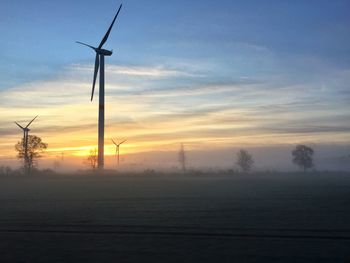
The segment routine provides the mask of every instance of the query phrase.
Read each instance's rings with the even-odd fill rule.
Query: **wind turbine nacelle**
[[[107,56],[111,56],[113,52],[109,50],[101,49],[97,49],[96,52],[101,55]]]

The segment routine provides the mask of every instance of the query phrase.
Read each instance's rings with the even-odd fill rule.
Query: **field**
[[[66,176],[0,177],[0,262],[350,262],[350,174],[330,173],[306,174],[275,174],[195,176],[162,175],[96,176]]]

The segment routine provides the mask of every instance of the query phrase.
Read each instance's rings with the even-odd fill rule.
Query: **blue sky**
[[[115,50],[113,56],[107,58],[106,89],[112,105],[123,105],[122,112],[110,114],[110,125],[121,129],[118,133],[127,136],[126,128],[133,130],[132,137],[138,144],[130,147],[130,151],[144,149],[147,143],[168,149],[177,140],[185,141],[190,145],[197,145],[196,137],[213,142],[211,146],[221,146],[228,142],[232,144],[294,144],[298,142],[347,145],[350,138],[350,28],[350,1],[151,1],[128,0],[123,2],[123,8],[104,48]],[[0,6],[0,95],[6,98],[0,108],[6,115],[14,108],[23,108],[0,123],[0,132],[5,138],[13,140],[15,131],[7,129],[11,118],[27,120],[38,107],[32,100],[39,96],[46,111],[38,113],[42,116],[47,116],[46,124],[40,124],[42,134],[51,137],[43,131],[55,130],[48,120],[53,114],[66,123],[63,116],[58,116],[58,106],[66,108],[88,104],[93,67],[94,55],[91,50],[75,43],[77,40],[94,45],[98,45],[121,2],[107,0],[96,4],[96,1],[36,1],[2,0]],[[72,122],[83,121],[87,128],[95,122],[86,116],[78,116]],[[79,144],[81,148],[93,146],[94,140],[92,136]],[[162,123],[171,121],[157,132],[147,125],[156,127]],[[77,129],[72,123],[65,127],[69,132]],[[0,149],[10,149],[8,144],[0,142]],[[185,123],[183,130],[178,128],[179,120]],[[50,143],[58,149],[66,146]]]
[[[302,79],[309,79],[323,71],[349,68],[350,19],[348,12],[350,5],[348,1],[181,1],[129,1],[124,1],[124,7],[110,40],[106,45],[117,52],[108,60],[112,63],[141,64],[172,63],[172,60],[211,63],[218,74],[228,76],[227,72],[251,77],[281,74]],[[115,11],[119,5],[119,1],[105,1],[97,6],[95,1],[5,1],[1,3],[0,15],[1,51],[1,78],[0,87],[6,89],[9,85],[50,76],[60,71],[65,65],[88,59],[87,51],[74,43],[75,39],[95,44],[99,42]]]

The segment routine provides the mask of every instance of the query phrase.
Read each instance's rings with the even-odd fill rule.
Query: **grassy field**
[[[0,262],[267,262],[350,262],[350,174],[325,173],[315,174],[268,174],[196,176],[162,175],[97,176],[64,176],[0,177]]]

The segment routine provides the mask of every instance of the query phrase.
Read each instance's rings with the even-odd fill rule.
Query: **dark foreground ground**
[[[350,262],[350,174],[295,175],[277,174],[276,175],[220,176],[215,177],[143,176],[94,176],[19,177],[0,177],[0,262],[309,262]]]

